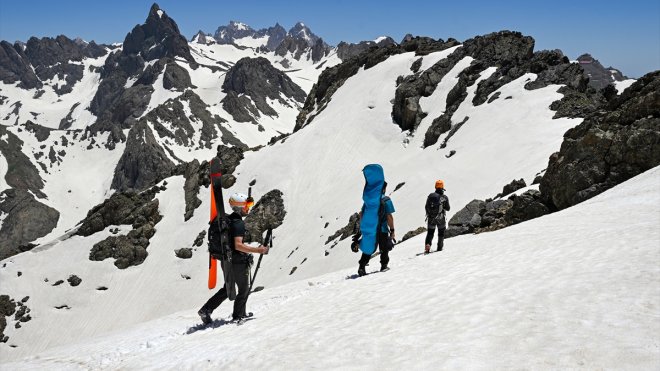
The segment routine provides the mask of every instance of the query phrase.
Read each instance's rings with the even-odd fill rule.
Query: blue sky
[[[184,1],[162,0],[157,2],[177,23],[182,33],[189,39],[197,30],[213,33],[218,26],[226,24],[231,20],[240,20],[256,29],[270,26],[278,22],[288,29],[298,21],[302,21],[329,44],[335,45],[340,41],[355,42],[389,34],[398,42],[407,33],[445,39],[453,37],[461,41],[471,37],[505,29],[519,31],[536,39],[536,49],[560,49],[572,59],[585,52],[589,52],[606,66],[614,66],[630,77],[637,77],[660,68],[660,1],[567,1],[563,0],[547,1],[527,0],[413,1],[371,1],[349,0],[321,1],[255,1],[243,0],[221,1]],[[25,41],[32,36],[42,37],[63,34],[72,38],[77,37],[102,43],[121,42],[125,36],[136,24],[143,23],[153,1],[131,0],[97,1],[66,0],[32,1],[0,0],[0,39],[12,42],[19,40]]]

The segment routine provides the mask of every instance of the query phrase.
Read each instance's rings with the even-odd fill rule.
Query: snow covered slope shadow
[[[656,167],[577,206],[493,233],[456,237],[443,253],[417,257],[413,256],[423,237],[417,237],[394,248],[391,271],[353,280],[345,279],[353,270],[340,271],[255,293],[248,304],[257,317],[241,326],[229,325],[195,331],[199,322],[194,308],[98,338],[59,348],[1,366],[7,369],[90,369],[104,368],[141,369],[367,369],[371,370],[408,368],[423,369],[616,369],[655,370],[660,360],[659,340],[660,254],[660,218],[656,206],[660,201],[660,167]],[[229,317],[231,308],[225,304],[215,315]],[[152,292],[152,300],[162,302],[163,292]],[[98,326],[106,318],[96,318],[89,326]],[[625,209],[625,224],[620,218]]]
[[[347,79],[335,93],[330,101],[311,123],[288,138],[254,153],[248,153],[236,172],[239,182],[231,189],[244,191],[252,180],[257,180],[253,190],[257,196],[273,189],[282,191],[287,214],[283,225],[275,234],[278,248],[273,250],[264,269],[264,278],[273,284],[309,277],[356,264],[358,257],[349,252],[348,242],[332,236],[349,222],[349,217],[360,209],[363,181],[361,170],[368,163],[378,163],[383,165],[390,192],[400,185],[400,189],[391,194],[396,210],[395,225],[399,238],[409,231],[424,225],[424,201],[432,190],[436,179],[444,179],[454,211],[475,198],[492,197],[513,179],[525,178],[528,184],[546,167],[549,156],[560,147],[564,132],[582,120],[565,118],[553,119],[554,112],[548,106],[562,98],[557,84],[534,90],[524,89],[527,83],[536,79],[536,74],[527,74],[499,88],[494,94],[511,97],[476,106],[471,102],[477,82],[468,91],[454,115],[469,116],[469,120],[454,134],[445,149],[436,145],[421,148],[424,130],[412,137],[392,122],[392,104],[399,76],[410,75],[411,67],[420,57],[411,52],[391,56],[384,61]],[[438,85],[434,94],[419,102],[423,110],[434,114],[442,111],[448,93],[453,89],[459,75],[470,63],[470,58],[466,57],[450,70]],[[428,68],[437,63],[441,63],[461,46],[422,56],[421,66]],[[480,80],[489,77],[495,68],[487,68],[481,75]]]

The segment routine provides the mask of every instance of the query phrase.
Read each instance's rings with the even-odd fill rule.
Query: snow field
[[[196,309],[190,309],[91,340],[62,347],[2,366],[12,369],[78,369],[95,368],[150,369],[365,369],[372,370],[405,368],[424,369],[585,369],[654,370],[660,360],[658,345],[660,306],[660,269],[657,265],[660,217],[655,207],[660,201],[660,166],[575,207],[495,232],[458,237],[447,241],[445,252],[416,257],[423,235],[394,247],[390,271],[353,280],[345,278],[354,270],[343,270],[265,290],[251,296],[248,306],[257,316],[240,327],[229,325],[198,330]],[[231,312],[231,304],[225,302],[213,316],[226,318]],[[626,210],[626,223],[612,210]],[[367,269],[373,272],[377,263]]]

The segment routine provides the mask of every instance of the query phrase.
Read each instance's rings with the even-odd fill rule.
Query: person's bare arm
[[[391,232],[391,235],[392,239],[397,239],[395,238],[394,227],[394,221],[393,216],[392,214],[388,214],[387,217],[387,222]]]
[[[268,247],[261,245],[258,247],[252,247],[243,243],[243,236],[239,236],[234,238],[234,245],[236,249],[236,250],[247,253],[252,253],[267,254],[269,249]]]

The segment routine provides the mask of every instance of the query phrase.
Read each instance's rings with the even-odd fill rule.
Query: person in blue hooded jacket
[[[389,257],[389,251],[394,247],[395,236],[394,221],[393,214],[395,210],[392,200],[387,196],[385,194],[387,185],[386,181],[383,186],[379,211],[379,218],[377,238],[377,242],[380,252],[381,271],[384,271],[388,269]],[[369,262],[372,256],[364,253],[363,252],[359,262],[358,276],[362,276],[366,275],[366,266]],[[361,220],[364,204],[359,214],[359,219]]]

